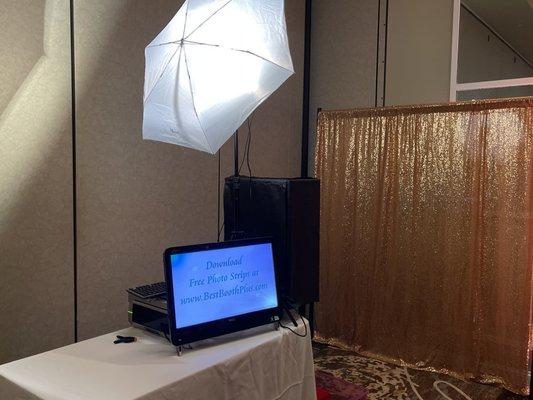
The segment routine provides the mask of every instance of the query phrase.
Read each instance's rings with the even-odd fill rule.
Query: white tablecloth
[[[62,400],[129,400],[133,399],[214,400],[244,399],[249,400],[316,400],[312,351],[310,337],[301,338],[284,329],[276,331],[271,325],[202,342],[193,349],[184,349],[182,356],[178,357],[174,348],[164,339],[141,330],[131,328],[105,335],[0,366],[0,399],[19,400],[33,399]],[[113,345],[116,334],[138,337],[136,343]],[[304,332],[301,321],[297,332]]]

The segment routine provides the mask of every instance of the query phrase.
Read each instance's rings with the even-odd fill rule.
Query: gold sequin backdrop
[[[529,343],[532,291],[533,103],[531,99],[461,103],[444,105],[362,110],[324,111],[319,114],[315,173],[321,180],[321,293],[317,311],[317,331],[323,340],[389,361],[485,382],[498,383],[515,392],[528,392]]]

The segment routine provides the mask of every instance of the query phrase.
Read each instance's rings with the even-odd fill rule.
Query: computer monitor
[[[280,316],[272,243],[272,239],[250,239],[171,248],[165,251],[165,276],[168,294],[167,302],[171,341],[177,346],[278,321]]]

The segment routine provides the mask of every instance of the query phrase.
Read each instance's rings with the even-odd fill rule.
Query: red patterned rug
[[[316,370],[315,375],[317,389],[321,389],[329,394],[329,396],[322,394],[324,400],[367,400],[368,391],[364,387],[348,382],[329,373],[320,370]],[[318,391],[319,397],[320,395],[320,391]]]

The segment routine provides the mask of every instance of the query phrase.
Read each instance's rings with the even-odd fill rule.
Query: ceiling
[[[502,37],[533,65],[533,0],[461,0],[465,5]]]

